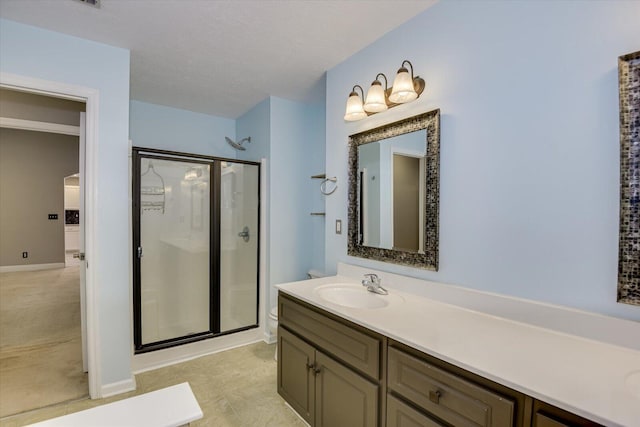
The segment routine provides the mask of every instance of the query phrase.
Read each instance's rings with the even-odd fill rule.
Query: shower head
[[[245,141],[249,143],[251,142],[251,137],[247,137],[237,142],[236,142],[225,136],[225,139],[229,145],[230,145],[236,149],[241,151],[245,151],[247,149],[241,145],[245,142]]]

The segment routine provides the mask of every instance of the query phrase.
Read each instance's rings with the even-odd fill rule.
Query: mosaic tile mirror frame
[[[348,255],[363,258],[437,271],[438,267],[439,247],[439,179],[440,157],[440,109],[428,112],[356,134],[349,136],[349,160],[348,217]],[[421,251],[408,251],[363,245],[359,230],[360,207],[359,198],[359,178],[358,147],[364,144],[375,142],[418,131],[426,130],[425,142],[426,155],[424,159],[424,176],[422,176],[424,192],[423,199],[424,206]]]
[[[620,219],[618,281],[617,300],[622,303],[640,305],[640,51],[619,57],[618,65],[619,77],[620,112],[620,142],[621,146],[620,167],[621,178],[620,185]]]

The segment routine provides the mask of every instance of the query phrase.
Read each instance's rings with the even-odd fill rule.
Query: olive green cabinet
[[[487,427],[492,426],[515,426],[515,401],[508,397],[497,393],[488,387],[479,385],[435,365],[428,358],[410,354],[396,347],[390,347],[388,351],[388,390],[408,402],[422,409],[425,413],[452,425],[470,425]]]
[[[292,300],[280,297],[279,302],[278,355],[278,392],[304,420],[314,427],[378,427],[380,414],[379,353],[381,343],[376,338],[356,330]],[[373,374],[369,378],[367,371]]]
[[[373,427],[377,425],[378,407],[378,386],[308,344],[280,326],[278,332],[279,336],[278,343],[279,349],[278,392],[309,425],[320,427]]]
[[[447,426],[433,419],[421,412],[415,409],[393,395],[389,394],[387,398],[387,427],[444,427]]]
[[[278,392],[301,417],[309,423],[313,424],[315,405],[315,349],[280,326],[278,332]]]
[[[533,408],[532,427],[601,427],[601,425],[592,421],[583,418],[543,402],[536,400],[533,403]]]
[[[278,300],[279,318],[278,341],[278,392],[311,427],[446,427],[452,426],[497,427],[567,427],[598,426],[598,424],[552,406],[374,332],[285,294],[280,294]]]

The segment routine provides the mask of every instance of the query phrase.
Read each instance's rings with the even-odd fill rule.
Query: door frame
[[[419,244],[418,253],[424,253],[425,212],[423,208],[425,205],[425,187],[426,183],[425,179],[426,169],[426,157],[424,152],[398,147],[392,147],[390,153],[390,187],[391,203],[389,204],[391,223],[391,245],[393,248],[394,236],[394,229],[393,225],[394,215],[393,211],[394,201],[394,155],[400,155],[419,159],[419,187],[418,191],[419,195],[418,212],[419,222],[418,233],[419,231],[418,242]]]
[[[91,88],[8,73],[0,72],[0,87],[25,92],[84,102],[86,106],[85,149],[85,157],[79,161],[84,161],[85,169],[85,228],[84,232],[86,260],[85,264],[86,274],[86,343],[82,343],[87,349],[87,360],[89,393],[92,400],[101,397],[101,387],[102,381],[101,368],[100,341],[98,317],[99,298],[97,286],[97,260],[91,257],[97,253],[97,225],[95,220],[97,211],[97,151],[99,107],[99,90]],[[88,261],[92,262],[92,267],[88,269]]]

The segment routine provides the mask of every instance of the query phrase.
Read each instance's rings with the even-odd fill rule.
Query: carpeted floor
[[[77,265],[65,268],[27,272],[0,273],[0,418],[6,416],[58,403],[81,398],[88,395],[87,375],[82,370],[80,315],[79,271]]]

